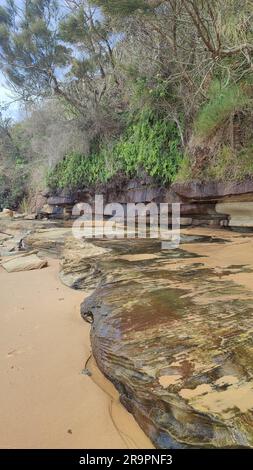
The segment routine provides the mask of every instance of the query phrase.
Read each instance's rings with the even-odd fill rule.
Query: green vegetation
[[[19,137],[17,131],[14,127],[10,130],[10,122],[8,119],[4,119],[0,113],[0,209],[6,206],[9,207],[16,207],[18,203],[22,198],[26,192],[26,188],[28,172],[28,168],[27,163],[22,154],[21,148],[24,144],[24,135],[21,140],[22,146],[19,143]]]
[[[157,181],[164,183],[169,183],[173,181],[177,172],[182,156],[180,149],[180,141],[175,123],[168,122],[164,119],[156,118],[152,112],[147,111],[143,111],[135,122],[129,127],[124,136],[112,146],[103,147],[99,152],[86,157],[76,153],[72,153],[64,158],[49,174],[47,180],[49,186],[53,188],[81,188],[88,185],[94,185],[98,183],[105,183],[118,174],[125,175],[129,177],[133,177],[144,172],[148,175],[152,176]]]
[[[253,173],[253,146],[244,149],[237,153],[232,151],[230,147],[226,146],[222,146],[220,150],[213,160],[207,165],[205,169],[202,173],[202,178],[206,180],[229,181],[242,181],[248,177],[252,177]]]
[[[7,178],[2,175],[0,177],[0,210],[6,207],[17,207],[24,196],[26,192],[26,184],[25,182],[26,178],[21,176],[16,170],[11,179]]]
[[[233,113],[240,110],[250,103],[250,98],[244,90],[242,85],[235,85],[225,86],[217,79],[212,82],[210,87],[208,100],[202,107],[196,118],[195,125],[195,133],[202,137],[207,137],[212,134],[230,118]]]
[[[175,179],[177,183],[188,181],[192,179],[193,177],[193,173],[191,165],[191,160],[188,154],[186,153],[185,153],[182,159],[176,176]]]

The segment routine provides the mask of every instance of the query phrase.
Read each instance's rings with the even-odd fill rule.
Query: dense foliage
[[[144,111],[132,125],[130,125],[125,134],[119,141],[109,146],[101,148],[99,152],[86,157],[77,153],[73,153],[67,156],[57,164],[55,168],[49,173],[47,181],[50,187],[55,188],[70,188],[75,189],[99,183],[105,183],[118,174],[134,177],[143,172],[153,177],[157,181],[164,183],[172,182],[177,172],[182,156],[180,149],[180,141],[177,128],[175,124],[158,118],[152,113]]]

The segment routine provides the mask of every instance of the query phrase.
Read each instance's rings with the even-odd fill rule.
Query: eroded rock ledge
[[[148,204],[152,202],[169,204],[177,202],[181,204],[181,226],[211,226],[249,227],[253,228],[253,180],[249,179],[244,181],[230,182],[210,182],[192,181],[185,183],[176,183],[167,187],[161,187],[150,178],[145,178],[141,180],[115,180],[105,187],[89,188],[78,191],[61,191],[56,194],[47,193],[39,200],[40,204],[35,204],[38,218],[71,218],[74,205],[79,202],[88,203],[94,208],[95,193],[103,195],[105,204],[113,202],[121,203],[124,207],[127,203],[141,203]],[[171,214],[171,206],[169,210]]]
[[[123,403],[158,448],[205,447],[253,447],[253,417],[252,342],[253,321],[252,316],[253,297],[251,289],[247,287],[253,278],[253,256],[247,255],[253,246],[253,239],[224,232],[216,237],[186,235],[180,249],[160,252],[160,242],[151,240],[89,241],[88,245],[84,242],[80,265],[75,264],[75,287],[96,291],[82,304],[81,312],[84,319],[93,322],[91,332],[92,349],[99,368],[115,385],[119,391]],[[72,244],[65,249],[62,265],[62,279],[71,284],[69,269],[74,259]],[[86,260],[84,253],[88,250],[90,254]],[[80,253],[80,245],[76,253]]]

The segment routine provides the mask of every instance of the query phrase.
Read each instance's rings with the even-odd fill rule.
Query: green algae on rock
[[[207,447],[253,447],[253,418],[252,341],[253,321],[252,317],[253,297],[251,290],[230,280],[229,274],[246,268],[239,266],[228,266],[224,272],[208,267],[193,253],[184,250],[160,251],[158,241],[144,240],[92,241],[94,249],[111,249],[97,257],[96,291],[82,304],[81,312],[84,319],[93,319],[91,335],[93,353],[100,369],[115,385],[120,393],[122,402],[158,448]],[[156,255],[148,257],[147,252]],[[206,248],[208,254],[209,239]]]

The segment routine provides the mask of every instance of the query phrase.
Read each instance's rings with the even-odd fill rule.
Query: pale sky
[[[19,107],[19,102],[10,103],[12,102],[14,98],[11,92],[6,85],[5,80],[2,74],[0,72],[0,107],[7,105],[5,104],[12,103],[10,105],[7,110],[3,110],[3,115],[8,117],[12,117],[14,120],[18,120],[20,112]]]

